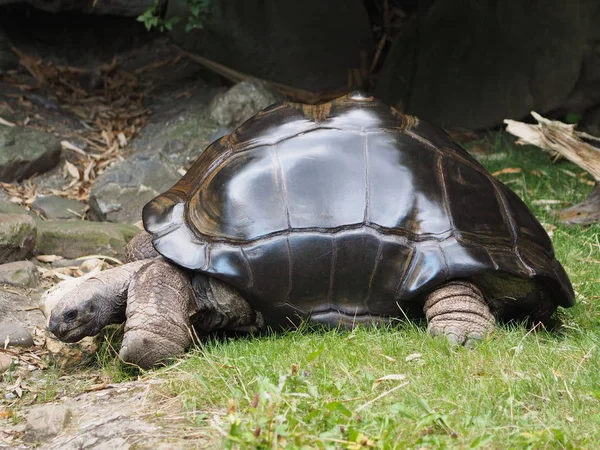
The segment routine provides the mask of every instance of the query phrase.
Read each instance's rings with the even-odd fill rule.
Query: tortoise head
[[[51,311],[48,326],[49,330],[59,339],[66,342],[76,342],[84,337],[96,335],[106,324],[119,322],[118,318],[112,318],[105,290],[101,284],[87,281],[71,291],[67,292]]]

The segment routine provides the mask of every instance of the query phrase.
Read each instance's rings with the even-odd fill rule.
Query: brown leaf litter
[[[19,109],[26,112],[26,118],[16,125],[22,125],[59,135],[65,158],[63,173],[65,184],[59,189],[46,189],[42,191],[30,180],[17,184],[4,183],[0,185],[8,194],[12,202],[26,206],[32,202],[36,194],[50,194],[77,200],[87,203],[92,182],[109,166],[116,161],[122,160],[130,150],[129,144],[146,122],[151,112],[145,105],[145,100],[153,89],[153,84],[143,79],[144,73],[177,63],[181,57],[180,53],[165,60],[157,61],[132,72],[122,69],[117,58],[113,58],[109,63],[92,68],[84,68],[58,65],[38,57],[27,55],[14,48],[15,53],[19,56],[21,65],[32,76],[24,78],[16,70],[2,76],[2,81],[10,85],[22,94],[8,94],[17,100]],[[54,125],[39,114],[39,106],[30,101],[32,92],[41,91],[52,93],[46,97],[39,95],[39,102],[57,105],[60,111],[74,118],[81,126],[78,130],[72,128],[65,134],[59,132]],[[2,123],[9,122],[2,118]],[[11,120],[10,125],[15,125]]]

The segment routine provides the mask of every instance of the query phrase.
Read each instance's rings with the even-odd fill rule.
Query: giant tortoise
[[[495,321],[526,320],[545,323],[559,306],[573,306],[574,292],[564,269],[556,259],[547,233],[519,197],[495,178],[441,129],[391,108],[358,91],[318,106],[282,102],[269,107],[208,147],[178,183],[143,208],[144,232],[130,243],[129,252],[134,261],[92,277],[62,299],[53,310],[49,322],[50,331],[65,342],[96,334],[106,324],[127,321],[120,356],[125,360],[147,368],[184,352],[193,341],[194,332],[220,330],[245,331],[293,328],[304,320],[332,327],[382,323],[425,315],[431,335],[444,335],[453,343],[469,345],[493,329]]]

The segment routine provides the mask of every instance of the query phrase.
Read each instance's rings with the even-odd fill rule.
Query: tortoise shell
[[[545,321],[559,305],[569,307],[575,302],[570,280],[555,257],[549,236],[519,197],[490,174],[442,130],[410,116],[405,115],[358,91],[319,106],[280,102],[264,110],[231,133],[210,145],[175,186],[146,205],[142,217],[158,252],[179,265],[217,277],[238,289],[271,326],[288,326],[303,317],[327,324],[380,321],[421,314],[425,294],[451,279],[470,279],[478,285],[500,318],[509,319],[527,316]]]

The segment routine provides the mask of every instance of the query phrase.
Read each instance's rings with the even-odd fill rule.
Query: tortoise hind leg
[[[127,303],[125,333],[119,355],[124,361],[136,364],[145,369],[152,367],[171,358],[183,355],[193,342],[193,334],[190,317],[197,310],[189,273],[161,258],[157,258],[146,265],[137,273],[129,286]]]
[[[468,346],[479,340],[483,339],[485,335],[492,331],[495,325],[495,320],[486,301],[480,290],[472,283],[465,281],[452,281],[441,286],[427,296],[424,306],[425,315],[429,322],[428,331],[433,336],[444,335],[451,343]]]
[[[264,321],[260,312],[254,310],[248,302],[242,297],[238,291],[224,282],[213,277],[198,272],[192,279],[192,284],[197,304],[197,313],[193,319],[194,327],[200,331],[207,332],[219,330],[242,333],[252,333],[264,329]]]

